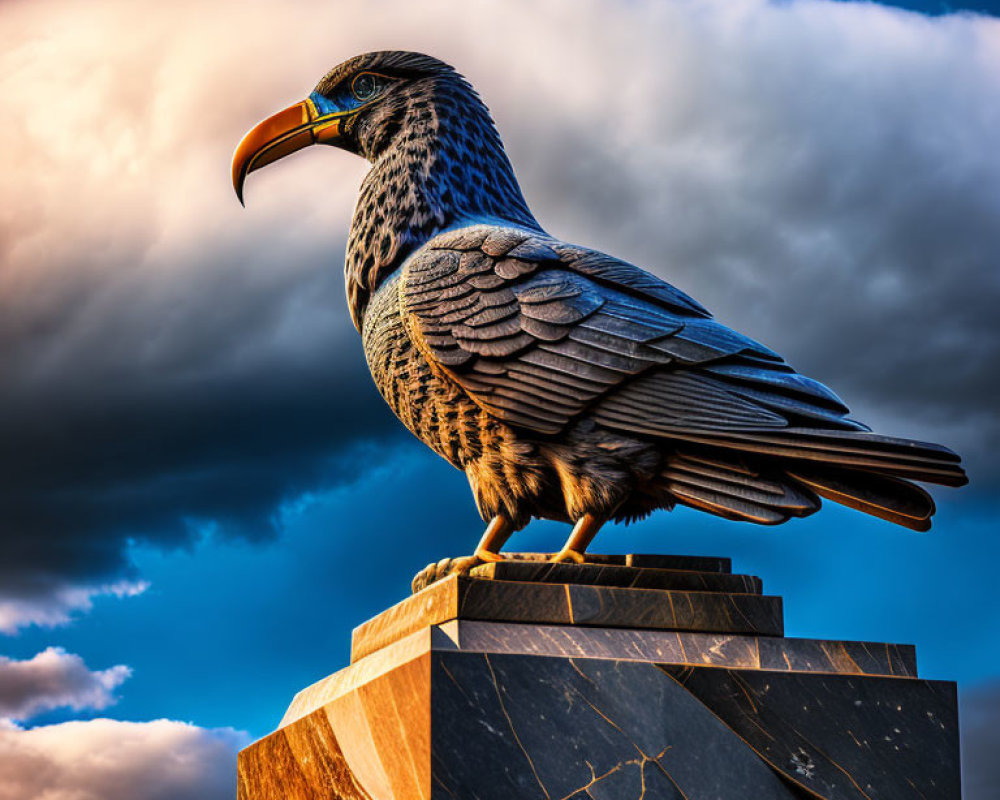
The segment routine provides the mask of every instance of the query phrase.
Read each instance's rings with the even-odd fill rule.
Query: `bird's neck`
[[[426,94],[411,99],[402,124],[390,143],[373,160],[373,166],[363,182],[350,231],[345,272],[348,301],[354,323],[359,330],[370,294],[416,249],[440,231],[481,221],[540,229],[526,203],[489,113],[470,87],[463,83],[451,87],[432,87]]]

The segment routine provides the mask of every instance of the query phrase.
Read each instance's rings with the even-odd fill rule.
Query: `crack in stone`
[[[663,774],[680,794],[683,800],[689,800],[689,799],[685,792],[682,790],[677,782],[661,763],[658,760],[654,762]]]
[[[568,663],[574,670],[582,678],[590,684],[596,687],[596,683],[587,675],[580,669],[575,660],[571,658]]]
[[[457,800],[457,796],[445,782],[435,772],[433,775],[433,780],[451,797]]]
[[[748,717],[748,721],[756,728],[768,739],[773,742],[778,741],[775,737],[755,719]],[[722,724],[726,724],[724,720]]]
[[[731,594],[726,596],[730,605],[743,620],[751,631],[755,631],[757,628],[746,615],[742,609],[739,606],[735,598]]]
[[[591,778],[588,783],[560,799],[561,800],[569,800],[577,795],[581,793],[591,796],[589,790],[594,786],[611,775],[616,773],[627,766],[638,762],[635,760],[620,762],[598,777],[592,764],[588,761],[585,762],[591,773]]]
[[[517,733],[512,720],[507,710],[497,681],[495,672],[489,658],[488,654],[482,654],[491,676],[491,681],[494,687],[500,707],[518,747],[524,755],[538,784],[547,800],[551,800],[549,793],[544,785],[528,752],[523,745]]]
[[[865,671],[850,654],[846,646],[841,645],[841,651],[843,655],[855,669],[858,674],[865,674]],[[864,651],[868,652],[866,646]],[[890,665],[890,671],[891,669],[891,663]],[[888,648],[887,653],[888,655]]]
[[[470,706],[476,709],[476,704],[470,696],[466,692],[459,682],[449,670],[443,660],[439,660],[438,663],[441,668],[447,676],[460,692]]]
[[[592,779],[584,786],[576,790],[560,800],[567,800],[583,792],[588,793],[595,784],[627,766],[638,766],[640,770],[641,792],[638,800],[643,800],[646,790],[645,767],[646,763],[653,763],[658,768],[677,790],[685,800],[687,796],[660,762],[661,758],[673,747],[669,745],[654,757],[649,755],[618,725],[605,714],[576,687],[571,687],[576,695],[580,697],[594,712],[625,738],[639,754],[639,758],[631,759],[621,762],[598,778],[592,765],[586,761],[588,767],[591,771]],[[588,682],[594,682],[584,675]]]
[[[643,800],[646,792],[645,765],[649,763],[655,764],[666,776],[682,795],[686,797],[659,762],[663,756],[672,746],[668,746],[655,757],[647,756],[633,741],[629,740],[640,754],[641,758],[630,759],[620,762],[599,776],[590,761],[585,762],[591,773],[591,778],[589,782],[559,800],[568,800],[582,793],[591,798],[590,790],[596,785],[629,766],[635,766],[639,768],[640,780],[640,794],[637,800]]]
[[[740,676],[734,672],[730,673],[734,683],[741,691],[744,695],[749,703],[754,713],[757,714],[758,710],[757,706],[753,699],[746,683],[742,680]]]

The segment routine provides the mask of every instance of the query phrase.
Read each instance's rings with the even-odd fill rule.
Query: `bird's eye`
[[[351,85],[351,91],[357,99],[364,102],[373,98],[382,89],[382,81],[376,76],[369,73],[361,73],[355,77]]]

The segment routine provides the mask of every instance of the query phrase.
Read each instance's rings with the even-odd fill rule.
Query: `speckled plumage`
[[[344,121],[337,144],[371,160],[351,226],[346,263],[347,298],[374,380],[397,417],[423,442],[466,474],[484,519],[503,517],[518,529],[533,516],[567,521],[635,518],[680,503],[732,519],[772,524],[816,512],[823,496],[913,528],[926,529],[934,509],[930,497],[907,478],[960,486],[966,479],[954,453],[937,445],[879,436],[849,418],[846,406],[824,386],[795,372],[776,353],[716,322],[699,304],[662,280],[612,256],[562,242],[543,231],[528,208],[488,112],[469,83],[443,62],[413,53],[371,53],[343,63],[322,80],[315,90],[324,98],[342,97],[353,78],[362,73],[379,76],[381,94]]]
[[[345,270],[349,307],[357,328],[371,293],[416,248],[435,234],[463,220],[480,219],[508,220],[539,229],[523,197],[489,113],[467,81],[446,64],[418,53],[367,53],[333,69],[317,86],[318,93],[333,91],[342,81],[364,70],[416,77],[402,91],[391,94],[369,114],[355,119],[345,132],[357,152],[373,164],[363,183],[350,229]]]

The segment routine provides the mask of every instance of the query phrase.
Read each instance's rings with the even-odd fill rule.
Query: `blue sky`
[[[997,215],[1000,22],[953,10],[996,11],[988,4],[901,3],[902,8],[843,2],[562,2],[517,8],[490,2],[363,3],[221,4],[184,10],[94,2],[85,15],[65,0],[0,5],[0,85],[17,122],[0,129],[7,181],[0,188],[0,388],[5,459],[0,466],[0,704],[0,742],[15,799],[58,788],[126,797],[131,765],[107,759],[109,773],[90,774],[62,748],[81,719],[111,755],[120,736],[141,736],[148,760],[185,746],[206,754],[186,782],[146,765],[148,781],[179,799],[227,797],[234,750],[273,729],[295,691],[347,664],[351,628],[408,594],[411,575],[432,560],[469,551],[482,530],[464,477],[403,432],[372,386],[344,303],[341,271],[347,224],[365,165],[347,154],[313,148],[251,178],[243,210],[228,185],[229,156],[246,127],[305,95],[328,68],[359,51],[388,47],[424,50],[452,62],[475,83],[493,112],[531,207],[550,233],[628,258],[693,294],[725,322],[765,343],[842,395],[858,417],[881,431],[945,443],[965,455],[972,483],[962,490],[935,489],[939,509],[932,532],[919,535],[837,506],[775,529],[735,524],[684,509],[602,532],[593,550],[724,555],[784,599],[788,635],[914,643],[924,677],[958,680],[971,706],[1000,713],[1000,612],[989,575],[998,560],[1000,343]],[[554,549],[566,527],[535,522],[509,544],[515,550]],[[53,136],[44,98],[78,75],[58,100],[60,123],[73,136]],[[34,741],[46,741],[51,786],[25,755]],[[984,758],[968,786],[989,785]],[[981,715],[976,746],[991,745]],[[56,646],[44,669],[32,659]]]
[[[954,3],[941,0],[925,0],[921,2],[907,2],[887,3],[883,5],[892,6],[929,15],[940,15],[961,12],[965,11],[991,15],[996,15],[998,8],[997,3],[990,0],[982,0],[982,2]]]
[[[235,726],[258,737],[272,730],[294,692],[347,663],[351,628],[405,596],[413,573],[442,553],[463,553],[479,530],[478,519],[461,475],[424,453],[420,445],[404,443],[395,450],[391,464],[357,483],[307,500],[303,509],[289,512],[280,537],[265,545],[208,535],[191,550],[164,552],[161,548],[137,547],[130,554],[152,588],[129,600],[104,599],[71,626],[56,631],[28,630],[8,643],[10,654],[24,659],[52,643],[83,656],[89,665],[129,664],[134,671],[111,713],[124,719],[154,719],[167,715],[210,727]],[[933,533],[915,534],[832,505],[815,517],[770,530],[734,524],[684,509],[632,526],[618,526],[603,532],[594,547],[599,551],[656,552],[732,555],[735,569],[763,576],[766,592],[785,596],[786,633],[792,636],[915,643],[922,676],[976,685],[996,679],[1000,642],[991,634],[1000,624],[991,584],[969,580],[1000,555],[992,508],[959,498],[941,503]],[[510,544],[517,549],[553,549],[565,531],[554,523],[537,523]],[[53,711],[43,722],[65,717]],[[415,538],[399,535],[415,528]]]

